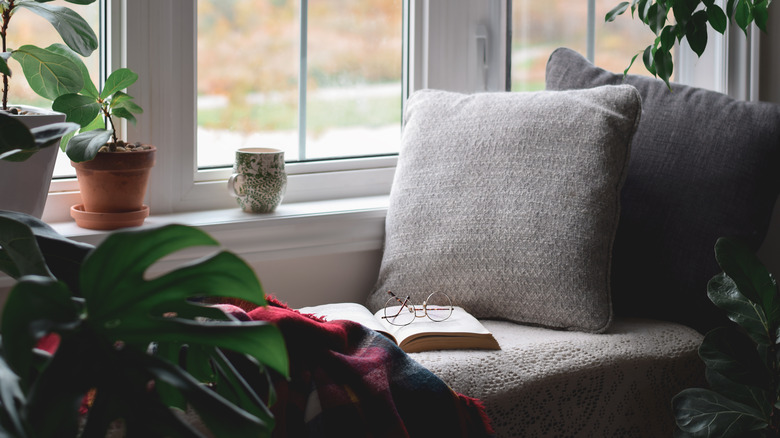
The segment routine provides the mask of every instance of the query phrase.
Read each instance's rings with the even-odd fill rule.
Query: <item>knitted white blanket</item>
[[[454,390],[483,401],[499,437],[559,437],[566,436],[603,437],[652,437],[671,436],[674,425],[671,410],[671,398],[685,387],[703,386],[703,366],[696,353],[703,337],[698,332],[680,325],[661,321],[616,319],[610,329],[604,334],[558,331],[498,321],[483,321],[484,326],[493,333],[503,350],[498,351],[461,350],[414,353],[412,357],[448,383]]]

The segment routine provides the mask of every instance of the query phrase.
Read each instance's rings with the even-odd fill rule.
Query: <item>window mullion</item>
[[[308,65],[308,0],[301,0],[300,7],[300,29],[299,36],[300,40],[299,57],[299,76],[298,80],[299,84],[298,109],[298,146],[299,152],[298,159],[302,161],[306,159],[306,142],[307,126],[306,122],[307,112],[307,87]]]

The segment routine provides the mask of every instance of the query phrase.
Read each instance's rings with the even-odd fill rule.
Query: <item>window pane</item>
[[[545,1],[529,0],[513,0],[512,5],[512,25],[511,90],[516,91],[531,91],[545,89],[545,67],[550,54],[558,47],[565,46],[584,54],[586,53],[587,33],[588,29],[587,22],[588,0],[549,0]]]
[[[197,155],[199,167],[230,165],[234,161],[234,149],[251,146],[275,147],[290,151],[297,150],[297,112],[299,25],[299,0],[198,0],[198,78],[197,85],[198,146]]]
[[[545,66],[550,54],[558,47],[567,47],[577,51],[585,56],[587,52],[588,20],[588,0],[550,0],[542,2],[533,0],[513,0],[512,5],[512,35],[511,78],[513,91],[527,91],[544,89]],[[629,11],[612,22],[605,23],[604,18],[608,11],[618,4],[619,0],[596,0],[595,19],[595,64],[607,70],[615,72],[623,72],[635,54],[654,41],[654,34],[637,19],[632,19]],[[640,57],[631,68],[630,73],[649,75],[643,65]]]
[[[613,22],[605,23],[604,18],[609,11],[619,4],[620,0],[596,0],[595,47],[595,64],[611,72],[622,73],[629,65],[633,56],[642,51],[655,40],[655,34],[645,25],[639,19],[635,14],[632,18],[630,9],[620,16],[616,18]],[[651,76],[644,65],[640,53],[628,73],[633,74]]]
[[[309,3],[307,104],[306,109],[306,158],[372,155],[398,151],[401,119],[402,0],[316,0]]]
[[[12,18],[9,25],[7,46],[12,49],[28,44],[45,47],[55,43],[63,43],[62,39],[52,25],[46,20],[26,9],[19,8]],[[23,74],[21,66],[14,60],[10,60],[9,65],[15,75],[10,80],[8,104],[21,104],[50,109],[52,102],[38,95],[31,90]],[[98,1],[90,5],[83,5],[67,4],[66,6],[76,12],[88,22],[98,36],[100,7]],[[75,173],[64,153],[60,151],[54,170],[54,177],[75,177]],[[95,50],[92,55],[84,60],[94,81],[98,80],[100,60],[99,50]]]
[[[317,0],[309,3],[307,23],[305,106],[306,149],[302,155],[299,146],[299,70],[301,65],[300,38],[300,0],[198,0],[198,167],[230,166],[233,162],[235,148],[252,146],[284,148],[286,160],[377,154],[397,151],[400,133],[401,94],[402,0]]]

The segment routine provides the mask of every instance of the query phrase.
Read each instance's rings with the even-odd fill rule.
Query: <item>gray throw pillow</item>
[[[636,87],[642,96],[643,106],[642,120],[634,138],[628,173],[621,200],[622,211],[613,254],[612,291],[615,314],[619,316],[641,316],[681,322],[702,331],[728,323],[723,313],[710,302],[706,294],[707,281],[720,270],[714,257],[714,245],[719,236],[739,237],[757,249],[763,241],[780,186],[780,106],[763,102],[743,102],[715,92],[673,83],[671,93],[662,81],[648,77],[629,75],[625,82]],[[548,90],[579,89],[624,83],[623,76],[595,67],[579,54],[569,49],[558,49],[548,58],[546,83]]]
[[[629,86],[611,86],[589,90],[557,92],[462,94],[424,89],[410,97],[404,114],[405,129],[386,222],[385,246],[378,281],[366,304],[375,311],[386,304],[388,290],[421,303],[431,292],[443,292],[476,317],[501,319],[562,329],[602,332],[610,325],[612,315],[609,288],[610,254],[619,215],[619,194],[625,175],[631,140],[641,115],[641,101],[635,89]]]

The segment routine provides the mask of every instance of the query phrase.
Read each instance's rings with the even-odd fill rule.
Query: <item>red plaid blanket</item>
[[[480,401],[456,393],[436,376],[413,360],[387,338],[356,323],[345,321],[328,322],[293,310],[271,298],[269,306],[253,309],[248,314],[234,308],[233,316],[272,322],[279,327],[286,341],[290,357],[291,377],[289,381],[280,380],[276,384],[278,401],[272,408],[277,421],[274,437],[487,437],[495,436]]]

